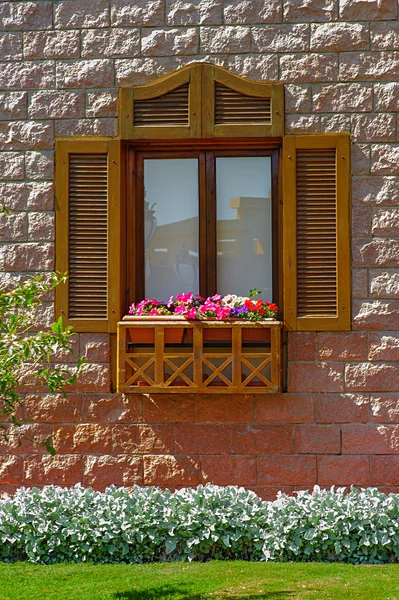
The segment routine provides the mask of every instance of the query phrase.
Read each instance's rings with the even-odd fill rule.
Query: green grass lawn
[[[276,600],[294,599],[399,600],[399,565],[371,565],[357,566],[340,564],[219,562],[215,561],[203,564],[173,563],[138,565],[115,565],[61,564],[50,566],[39,566],[26,563],[6,564],[0,563],[0,600],[167,600],[240,599],[255,600],[259,599]]]

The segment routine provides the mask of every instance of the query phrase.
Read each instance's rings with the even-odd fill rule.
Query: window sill
[[[146,317],[126,317],[118,325],[118,392],[127,393],[274,393],[281,391],[281,321],[265,320],[260,322],[242,321],[224,321],[212,320],[190,321],[182,317]]]

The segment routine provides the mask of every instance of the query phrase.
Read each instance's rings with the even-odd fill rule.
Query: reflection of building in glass
[[[230,200],[230,207],[236,211],[236,219],[219,219],[217,227],[218,279],[220,283],[219,292],[226,293],[233,291],[238,294],[246,295],[250,289],[256,286],[262,289],[263,297],[271,301],[272,288],[271,233],[271,198],[236,197]],[[147,255],[151,267],[148,282],[149,290],[154,286],[163,291],[165,297],[183,291],[191,291],[198,288],[199,261],[196,246],[198,235],[198,218],[194,217],[183,221],[159,225],[147,251]]]

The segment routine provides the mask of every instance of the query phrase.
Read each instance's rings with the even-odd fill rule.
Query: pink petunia
[[[197,316],[197,312],[195,308],[193,307],[187,312],[186,317],[189,319],[195,319]]]

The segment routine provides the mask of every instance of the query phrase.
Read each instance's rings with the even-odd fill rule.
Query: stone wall
[[[287,491],[319,485],[377,485],[386,490],[399,490],[399,150],[397,120],[399,101],[399,28],[397,0],[42,0],[34,2],[0,1],[0,199],[13,210],[12,216],[1,215],[0,252],[1,282],[6,284],[14,274],[48,271],[54,268],[53,136],[117,134],[117,87],[140,84],[196,60],[212,61],[248,78],[286,83],[286,133],[350,131],[353,139],[353,331],[344,333],[291,333],[288,342],[288,392],[278,397],[181,396],[123,397],[110,392],[109,339],[103,334],[82,334],[76,337],[76,349],[90,360],[84,379],[68,397],[33,394],[26,396],[25,417],[35,422],[27,429],[41,437],[53,433],[58,454],[53,458],[29,442],[13,446],[0,444],[0,489],[12,491],[18,485],[73,484],[79,481],[102,489],[105,485],[158,484],[173,487],[207,482],[245,485],[270,498],[279,488]],[[42,323],[50,323],[53,316],[51,297],[41,310]]]

